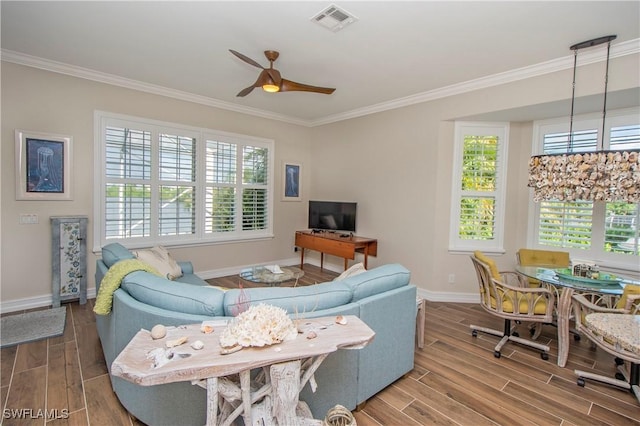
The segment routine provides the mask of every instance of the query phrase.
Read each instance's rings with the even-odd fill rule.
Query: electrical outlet
[[[448,279],[448,283],[450,284],[454,284],[455,282],[455,274],[449,274]]]

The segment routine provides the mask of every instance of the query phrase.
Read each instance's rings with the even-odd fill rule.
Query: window
[[[473,123],[457,122],[455,128],[454,173],[451,208],[453,220],[450,232],[450,251],[461,251],[481,250],[489,252],[503,252],[504,194],[504,186],[503,177],[506,172],[506,155],[508,124],[496,123]]]
[[[273,141],[240,135],[100,112],[96,112],[95,119],[97,145],[99,149],[95,164],[96,175],[94,224],[96,249],[111,242],[120,242],[130,247],[149,246],[156,244],[191,244],[272,237],[272,207]]]
[[[639,228],[640,213],[638,205],[622,202],[608,203],[585,201],[566,202],[554,201],[545,201],[538,203],[532,202],[533,231],[529,238],[531,245],[541,248],[558,248],[568,250],[575,259],[589,259],[621,268],[630,267],[637,269],[639,252]],[[549,154],[592,151],[597,149],[602,131],[602,118],[594,116],[574,117],[574,140],[571,147],[569,143],[568,119],[548,120],[534,123],[534,152],[541,152]],[[605,150],[640,149],[640,118],[636,111],[610,111],[607,117],[603,145]]]

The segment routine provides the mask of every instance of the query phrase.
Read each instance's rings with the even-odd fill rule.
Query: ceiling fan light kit
[[[272,93],[279,92],[280,90],[279,86],[272,84],[264,84],[262,87],[263,90],[267,92]]]
[[[265,57],[270,61],[270,68],[265,68],[257,62],[250,58],[234,50],[230,49],[231,53],[243,61],[262,70],[254,84],[245,88],[238,93],[236,97],[243,97],[249,94],[255,87],[260,87],[265,91],[271,93],[290,91],[301,91],[325,94],[332,94],[336,88],[329,88],[313,86],[288,80],[282,78],[280,72],[273,68],[273,62],[279,57],[279,52],[271,50],[264,51]]]

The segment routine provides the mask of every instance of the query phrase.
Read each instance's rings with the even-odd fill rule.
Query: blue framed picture
[[[16,130],[16,200],[71,200],[71,137]]]
[[[302,165],[298,163],[288,162],[283,162],[283,201],[301,201],[301,179]]]

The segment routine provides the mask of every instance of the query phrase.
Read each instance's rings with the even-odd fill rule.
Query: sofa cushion
[[[161,246],[155,246],[149,249],[135,250],[132,252],[138,259],[152,266],[157,270],[165,277],[170,280],[174,280],[182,275],[182,270],[178,264],[165,247]]]
[[[349,303],[352,297],[352,291],[341,282],[328,282],[309,286],[297,287],[265,287],[227,290],[224,297],[224,314],[228,316],[235,316],[243,310],[243,304],[255,305],[263,303],[279,307],[286,310],[288,314],[299,314],[336,307]],[[245,293],[241,298],[241,291]]]
[[[136,259],[125,259],[118,262],[110,268],[108,270],[100,284],[93,311],[99,315],[108,315],[111,311],[113,299],[113,294],[119,287],[125,276],[136,271],[145,271],[159,276],[158,271],[150,265]]]
[[[135,299],[143,303],[172,311],[199,315],[218,316],[224,316],[223,303],[225,292],[210,286],[202,286],[179,282],[173,282],[146,272],[135,272],[126,276],[122,282],[121,287]]]
[[[175,279],[176,282],[180,282],[194,285],[203,286],[209,286],[209,284],[204,280],[197,275],[193,273],[188,274],[184,273],[181,277]]]
[[[119,261],[122,260],[135,258],[135,256],[125,247],[118,243],[112,243],[107,245],[102,248],[102,260],[105,265],[109,268]]]
[[[369,270],[364,273],[349,277],[339,282],[351,288],[353,295],[352,301],[357,301],[373,295],[410,284],[410,271],[399,264],[388,264]]]

